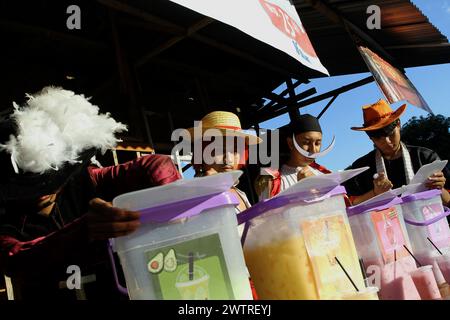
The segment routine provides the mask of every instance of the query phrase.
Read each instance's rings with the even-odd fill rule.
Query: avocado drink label
[[[409,254],[404,247],[406,244],[405,236],[400,224],[398,214],[395,208],[391,208],[380,211],[374,211],[370,213],[372,222],[374,226],[378,244],[382,254],[385,264],[392,262],[396,259],[399,259],[403,257],[409,256]]]
[[[224,299],[222,300],[234,299],[234,295],[219,236],[217,233],[203,237],[176,243],[163,247],[145,252],[148,273],[153,284],[157,299],[172,300],[212,300]]]
[[[318,292],[321,299],[330,299],[335,298],[336,292],[344,292],[354,290],[352,285],[345,274],[346,271],[359,288],[363,286],[363,278],[360,269],[356,250],[348,223],[346,223],[342,214],[336,214],[322,217],[308,219],[301,222],[300,226],[313,270]],[[345,272],[339,264],[338,260],[345,269]]]

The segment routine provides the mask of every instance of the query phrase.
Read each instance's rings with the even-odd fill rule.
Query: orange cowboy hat
[[[201,120],[202,137],[196,137],[194,134],[198,127],[195,127],[187,129],[190,134],[191,140],[195,140],[201,138],[206,135],[209,136],[213,136],[214,134],[210,132],[204,132],[210,129],[218,129],[223,136],[235,136],[245,138],[249,145],[259,144],[262,140],[254,134],[249,133],[242,129],[240,121],[237,115],[233,113],[224,111],[213,111],[204,116]]]
[[[391,107],[384,99],[380,99],[380,100],[373,104],[362,106],[364,122],[363,127],[351,127],[352,130],[359,131],[368,131],[377,130],[382,128],[390,124],[399,118],[404,112],[406,108],[406,104],[404,104],[397,109],[398,110],[393,111]]]

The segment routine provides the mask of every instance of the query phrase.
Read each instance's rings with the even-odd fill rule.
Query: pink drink
[[[450,284],[450,255],[442,255],[444,256],[440,256],[437,258],[437,262],[440,270],[447,283]]]
[[[383,286],[380,294],[383,300],[420,300],[421,298],[418,292],[414,282],[411,276],[407,274],[399,276]]]
[[[423,254],[418,253],[420,254],[416,254],[416,256],[421,263],[425,265],[431,265],[434,267],[432,268],[435,278],[435,279],[439,287],[444,284],[446,283],[446,281],[443,276],[437,263],[437,256],[431,256],[427,253]]]
[[[379,260],[370,261],[370,260],[365,261],[366,271],[371,270],[376,270],[369,278],[376,277],[380,277],[378,282],[381,286],[379,294],[381,300],[419,300],[421,299],[416,287],[409,273],[417,268],[414,260],[410,257],[405,257],[394,262],[385,265],[381,264]],[[375,285],[376,283],[371,282],[370,285]]]
[[[431,265],[427,265],[419,268],[411,273],[411,276],[417,289],[422,300],[429,300],[440,299],[442,298],[437,284],[434,275]]]

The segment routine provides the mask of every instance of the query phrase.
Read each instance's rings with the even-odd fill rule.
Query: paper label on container
[[[442,248],[450,246],[450,231],[448,223],[446,218],[444,218],[426,227],[428,232],[428,235],[433,242],[438,248]],[[442,206],[438,204],[430,204],[422,207],[422,213],[425,220],[429,220],[441,214],[442,212]]]
[[[346,292],[355,290],[353,286],[343,270],[337,261],[337,258],[357,286],[363,288],[363,280],[353,239],[348,223],[346,223],[341,213],[336,215],[322,216],[318,218],[312,218],[301,222],[300,226],[304,239],[308,254],[310,258],[318,293],[321,299],[331,299],[336,297],[339,292]]]
[[[224,299],[222,300],[234,299],[233,291],[220,239],[218,234],[214,234],[203,237],[174,244],[145,252],[147,267],[156,295],[157,299],[170,300],[199,300]]]
[[[397,211],[395,208],[389,208],[384,210],[371,212],[371,219],[374,226],[377,237],[377,241],[385,263],[386,264],[394,261],[396,256],[397,260],[402,257],[409,256],[409,254],[403,245],[407,245],[406,238],[401,226]]]

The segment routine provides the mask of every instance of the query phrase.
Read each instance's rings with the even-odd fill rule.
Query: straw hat
[[[385,100],[381,99],[373,104],[362,106],[364,122],[363,127],[351,127],[352,130],[359,131],[368,131],[377,130],[382,128],[388,125],[398,119],[404,112],[406,108],[406,104],[404,104],[395,111],[394,112],[390,106]]]
[[[260,138],[253,134],[248,133],[242,129],[240,121],[237,115],[233,113],[224,111],[214,111],[207,114],[201,119],[202,137],[196,137],[194,134],[194,130],[198,130],[197,127],[187,129],[190,134],[191,140],[195,140],[201,138],[206,135],[209,136],[213,136],[214,134],[210,132],[204,132],[210,129],[216,129],[220,131],[221,135],[226,136],[233,136],[245,138],[249,145],[257,144],[262,141]]]

